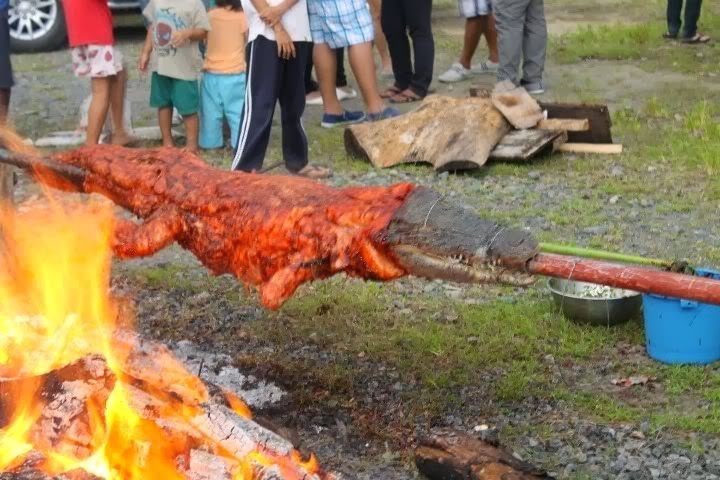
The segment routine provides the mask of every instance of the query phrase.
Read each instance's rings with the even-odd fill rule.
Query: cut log
[[[607,154],[621,154],[623,151],[623,144],[602,144],[580,143],[565,143],[559,147],[558,151],[569,153],[584,153]]]
[[[431,480],[528,480],[551,479],[545,472],[517,459],[497,446],[462,433],[447,429],[437,429],[427,436],[420,439],[420,445],[415,452],[416,465],[420,471]]]
[[[588,119],[589,123],[589,130],[580,132],[569,132],[568,141],[574,143],[592,143],[609,144],[613,143],[611,131],[611,120],[609,110],[607,105],[599,104],[583,104],[540,102],[541,108],[547,112],[547,119],[554,119],[558,118],[567,119]]]
[[[557,118],[555,119],[544,119],[539,122],[537,126],[538,129],[555,130],[562,130],[568,132],[580,132],[589,130],[589,119],[561,119]]]
[[[510,126],[489,99],[475,98],[457,98],[437,96],[428,96],[418,109],[402,116],[381,121],[352,125],[345,130],[345,146],[349,155],[368,160],[377,167],[385,168],[404,163],[431,163],[437,171],[471,169],[478,168],[485,164],[490,153],[503,136],[510,131]]]
[[[490,155],[490,160],[494,161],[517,162],[525,162],[531,159],[556,151],[567,140],[567,132],[559,130],[525,129],[527,130],[514,130],[504,136],[495,148]]]
[[[492,93],[491,98],[494,105],[516,129],[526,129],[535,127],[540,121],[544,119],[544,114],[538,102],[522,87],[516,87],[512,82],[506,81],[497,84]]]

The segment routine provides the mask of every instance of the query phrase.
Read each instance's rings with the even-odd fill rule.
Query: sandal
[[[385,91],[380,94],[380,97],[384,99],[388,99],[401,93],[402,93],[402,90],[397,87],[393,85],[393,86],[388,87]]]
[[[694,36],[690,37],[686,37],[682,38],[682,42],[688,44],[694,44],[707,43],[711,40],[708,36],[698,33],[697,32]]]
[[[665,32],[662,36],[662,38],[669,40],[677,40],[678,36],[678,33],[672,33],[668,31],[669,32]]]
[[[390,102],[396,104],[407,103],[411,103],[420,101],[424,98],[409,90],[405,91],[397,94],[398,95],[392,96],[389,100]]]
[[[311,179],[323,179],[331,177],[334,174],[331,170],[325,167],[314,165],[306,165],[304,168],[294,174],[296,175]]]

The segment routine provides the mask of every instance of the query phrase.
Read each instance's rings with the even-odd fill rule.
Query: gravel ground
[[[427,185],[470,205],[492,217],[510,218],[543,238],[566,239],[585,245],[597,238],[612,242],[617,250],[710,262],[709,250],[716,240],[714,225],[703,212],[716,210],[718,206],[703,198],[702,186],[687,183],[672,189],[664,180],[673,168],[664,159],[645,165],[629,165],[610,157],[594,170],[581,166],[582,159],[565,155],[508,173],[508,168],[492,168],[470,175],[436,175],[429,169],[415,167],[377,171],[364,165],[338,169],[331,183],[338,186],[384,184],[406,180]],[[501,432],[532,426],[544,428],[542,438],[529,431],[510,446],[522,459],[548,467],[558,478],[683,479],[712,479],[720,477],[720,440],[709,435],[683,435],[650,429],[646,422],[599,424],[577,416],[563,402],[529,398],[502,407],[502,414],[489,415],[482,388],[470,387],[460,393],[462,407],[441,422],[469,432],[484,423]],[[297,430],[306,449],[315,451],[324,464],[347,474],[349,478],[398,480],[418,477],[405,449],[416,432],[428,428],[426,419],[403,420],[403,396],[412,394],[420,388],[381,365],[357,360],[358,378],[350,409],[343,405],[319,407],[299,401],[299,394],[322,394],[310,372],[282,372],[277,365],[239,366],[243,374],[277,382],[290,395],[269,407],[258,406],[260,413]],[[115,277],[117,292],[130,296],[135,306],[139,328],[145,335],[175,342],[192,339],[204,350],[236,356],[262,355],[281,347],[298,359],[334,364],[348,354],[324,351],[310,344],[292,342],[279,346],[247,337],[242,326],[267,315],[255,307],[239,309],[219,293],[238,290],[234,280],[223,277],[214,287],[212,298],[180,287],[166,290],[138,286],[132,282],[134,269],[166,264],[190,266],[193,277],[202,278],[206,274],[189,255],[174,246],[149,259],[119,264]],[[57,129],[73,129],[77,121],[77,107],[88,92],[88,85],[71,77],[68,52],[14,57],[19,85],[13,91],[13,116],[20,133],[33,138]],[[584,63],[582,68],[551,65],[549,84],[557,87],[550,94],[562,100],[575,100],[584,88],[606,99],[612,110],[642,104],[651,96],[686,84],[692,77],[680,74],[652,75],[634,66],[601,61]],[[135,125],[153,125],[155,113],[147,107],[147,81],[133,72],[129,88]],[[454,286],[410,280],[398,285],[398,296],[430,295],[446,302]],[[601,183],[640,175],[658,189],[614,193],[598,188]],[[132,66],[141,45],[142,29],[130,29],[120,35],[121,46]],[[590,377],[607,380],[601,363],[592,370],[573,371],[572,367],[557,366],[551,357],[545,359],[548,368],[558,368],[561,378]],[[404,425],[391,442],[367,430],[367,424]],[[597,205],[598,215],[590,219],[572,219],[574,203]],[[17,195],[21,200],[37,193],[37,188],[22,176]],[[673,209],[678,197],[697,199],[695,209]],[[478,290],[461,290],[451,301],[472,301]],[[702,81],[696,87],[711,94],[720,90],[718,82]],[[463,94],[466,86],[437,86],[438,93]],[[440,49],[438,66],[453,63],[453,53]],[[319,122],[319,111],[309,109],[307,123]],[[628,355],[643,356],[642,349],[630,345]],[[439,28],[458,28],[443,16]],[[570,28],[568,20],[557,20],[563,30]],[[176,330],[168,319],[180,319]],[[404,435],[409,441],[404,445],[396,440]]]

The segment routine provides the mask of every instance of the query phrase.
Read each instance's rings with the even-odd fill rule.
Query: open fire
[[[323,479],[333,477],[322,472],[313,456],[306,460],[284,439],[255,423],[247,406],[230,392],[206,384],[185,369],[164,346],[143,340],[117,324],[119,310],[109,295],[112,235],[114,224],[112,208],[108,203],[67,204],[53,201],[17,212],[7,209],[2,214],[3,246],[0,261],[0,458],[0,473],[31,468],[48,476],[67,474],[71,477],[88,475],[106,479],[225,479],[234,480],[269,479]]]

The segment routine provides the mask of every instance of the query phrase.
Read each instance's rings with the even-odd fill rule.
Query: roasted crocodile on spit
[[[170,148],[132,149],[113,146],[94,146],[43,156],[0,149],[0,161],[28,170],[40,183],[65,191],[101,194],[144,220],[141,224],[118,219],[113,249],[119,258],[146,257],[175,242],[191,252],[215,275],[230,273],[247,284],[259,286],[262,303],[269,308],[279,308],[302,283],[343,272],[351,276],[386,281],[409,275],[468,283],[502,283],[525,286],[534,280],[525,270],[527,262],[539,252],[538,243],[525,231],[505,227],[480,218],[468,208],[457,206],[430,189],[404,182],[386,187],[335,188],[297,176],[273,176],[226,171],[214,168],[189,152]]]

